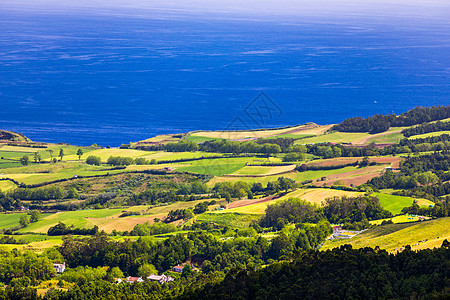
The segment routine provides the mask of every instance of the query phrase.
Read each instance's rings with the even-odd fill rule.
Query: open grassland
[[[237,158],[229,158],[211,159],[194,161],[185,163],[185,166],[176,168],[179,171],[187,171],[196,173],[220,176],[233,173],[242,168],[249,162],[251,162],[255,159],[251,157],[239,157]]]
[[[243,139],[253,139],[270,137],[279,135],[298,130],[300,130],[308,125],[301,125],[298,126],[280,129],[266,130],[242,131],[201,131],[190,134],[191,137],[202,137],[220,139],[240,140]]]
[[[237,228],[244,228],[249,226],[252,223],[250,222],[259,220],[260,216],[253,214],[229,213],[218,213],[209,212],[198,215],[196,218],[196,220],[204,222],[213,223],[225,226]]]
[[[411,245],[412,249],[416,250],[428,248],[440,247],[442,243],[445,239],[450,239],[450,217],[446,217],[433,220],[414,223],[400,224],[393,224],[374,227],[348,240],[327,240],[324,244],[321,250],[331,249],[346,244],[350,244],[355,248],[371,247],[373,248],[377,246],[388,251],[395,251],[406,245]],[[419,242],[419,241],[428,240],[425,242]]]
[[[323,206],[322,205],[325,199],[332,197],[337,197],[348,196],[352,197],[364,194],[360,192],[344,191],[335,189],[313,188],[311,189],[299,189],[293,192],[287,194],[279,199],[280,200],[291,198],[299,198],[301,199],[319,206]]]
[[[0,244],[0,249],[10,251],[13,249],[17,249],[21,251],[32,251],[38,253],[38,254],[43,252],[47,249],[52,247],[61,245],[62,243],[62,238],[61,236],[57,236],[51,237],[40,235],[35,236],[42,239],[42,240],[33,241],[27,244],[18,244],[20,245],[12,244]],[[21,240],[22,236],[22,235],[18,236],[15,237]]]
[[[15,188],[16,188],[16,186],[13,182],[9,181],[0,181],[0,191],[4,191],[3,192],[11,190]]]
[[[135,225],[147,222],[153,223],[155,218],[161,219],[167,216],[169,211],[179,209],[193,208],[198,203],[211,200],[196,200],[198,201],[178,202],[169,205],[157,206],[137,206],[124,208],[106,209],[95,209],[72,211],[65,211],[52,214],[45,214],[43,218],[37,222],[31,224],[25,228],[20,229],[19,232],[47,233],[49,228],[59,223],[57,222],[62,222],[69,226],[73,225],[78,228],[91,228],[96,225],[99,227],[99,230],[104,230],[107,232],[111,232],[115,229],[119,231],[132,230]],[[21,213],[6,215],[10,219],[0,221],[0,228],[6,228],[18,225]],[[136,216],[119,217],[124,210],[127,211],[136,212]]]
[[[293,165],[277,166],[246,166],[240,169],[233,173],[231,174],[234,175],[258,175],[263,176],[279,174],[281,173],[293,171],[295,169],[296,165],[294,163]]]
[[[364,144],[376,143],[377,144],[394,143],[398,143],[402,138],[403,140],[404,136],[401,132],[402,131],[398,131],[394,132],[387,132],[383,134],[374,135],[368,138],[364,142]]]
[[[219,138],[209,137],[203,136],[199,136],[191,134],[190,134],[185,137],[185,140],[190,141],[196,143],[202,143],[208,141],[219,140]]]
[[[111,170],[110,167],[98,166],[90,166],[85,164],[65,162],[52,164],[34,164],[26,167],[8,168],[2,170],[3,174],[0,178],[8,178],[28,184],[35,184],[53,181],[67,178],[71,178],[75,176],[88,176],[112,174],[116,174],[126,172],[126,170]]]
[[[262,177],[228,177],[224,176],[216,177],[212,179],[208,182],[208,186],[214,186],[215,183],[220,182],[225,182],[227,181],[232,182],[243,181],[249,183],[260,182],[264,185],[271,181],[276,181],[279,177],[283,177],[292,179],[298,182],[302,182],[308,180],[314,180],[319,179],[323,177],[331,176],[337,174],[351,172],[358,169],[355,167],[346,167],[341,169],[329,170],[298,172],[293,172],[280,175],[274,175]],[[364,170],[364,168],[359,170]]]
[[[265,200],[265,198],[261,199],[243,200],[239,200],[232,203],[228,205],[228,209],[217,212],[220,213],[227,213],[234,212],[232,213],[253,214],[264,214],[267,206],[275,203],[279,201],[291,198],[299,198],[306,201],[316,205],[321,206],[324,200],[330,197],[337,196],[339,197],[344,196],[356,196],[364,193],[345,191],[332,189],[316,188],[311,189],[299,189],[289,193],[277,199]]]
[[[319,135],[315,137],[307,138],[298,140],[294,143],[299,144],[303,144],[324,143],[328,142],[337,143],[357,143],[365,138],[370,137],[370,134],[366,133],[355,133],[337,132],[333,132],[327,134]]]
[[[438,136],[445,134],[450,134],[450,131],[440,131],[436,132],[432,132],[418,135],[411,136],[407,138],[409,139],[415,139],[431,137]]]
[[[0,229],[10,228],[11,227],[18,226],[19,224],[20,217],[24,214],[21,213],[16,213],[12,214],[0,214]]]
[[[381,206],[392,213],[393,214],[400,214],[402,209],[405,207],[411,206],[413,202],[413,198],[409,197],[402,196],[392,195],[381,193],[373,193],[372,195],[378,196]]]
[[[417,216],[412,216],[407,214],[405,215],[399,215],[392,218],[383,219],[377,220],[369,221],[370,224],[381,225],[383,221],[387,221],[391,220],[394,223],[404,223],[415,222],[420,221],[420,218]]]

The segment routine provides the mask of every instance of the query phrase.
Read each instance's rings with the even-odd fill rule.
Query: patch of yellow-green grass
[[[400,214],[402,209],[405,207],[407,207],[411,206],[413,202],[413,198],[409,197],[393,195],[386,194],[380,193],[373,193],[373,195],[377,196],[379,200],[382,207],[387,210],[394,214]]]
[[[293,171],[297,165],[293,164],[295,165],[275,166],[246,166],[240,169],[233,173],[233,175],[271,175],[278,174],[280,173]]]
[[[332,124],[330,125],[323,125],[315,128],[304,130],[297,132],[298,134],[307,135],[321,135],[325,133],[327,131],[331,129],[334,125]]]
[[[0,249],[8,251],[10,251],[13,249],[17,249],[21,251],[31,251],[35,252],[39,254],[45,251],[46,249],[51,248],[55,246],[60,246],[62,243],[62,237],[58,236],[54,236],[56,237],[50,237],[44,240],[31,242],[27,244],[17,244],[19,245],[13,244],[15,245],[9,244],[2,244],[0,245]],[[20,239],[21,236],[16,237]]]
[[[246,163],[250,162],[254,159],[250,157],[240,157],[236,158],[226,158],[214,159],[200,160],[189,162],[187,162],[185,166],[177,168],[177,170],[182,171],[186,171],[203,174],[208,174],[218,176],[220,176],[233,173],[240,169],[246,165]]]
[[[213,223],[225,226],[236,228],[243,228],[247,227],[254,221],[259,220],[260,216],[253,214],[229,213],[214,213],[204,213],[197,216],[195,220],[209,223]]]
[[[87,210],[69,211],[60,212],[49,215],[34,223],[32,223],[26,227],[19,230],[19,232],[23,232],[46,233],[49,228],[55,225],[59,222],[62,222],[69,226],[73,225],[78,228],[92,228],[95,224],[89,221],[92,219],[105,218],[120,214],[123,209],[100,209],[96,210],[91,209]]]
[[[254,138],[262,138],[279,135],[297,129],[299,129],[306,126],[304,125],[297,126],[288,128],[268,130],[243,131],[234,132],[232,131],[200,131],[192,133],[191,136],[212,138],[221,139],[233,139],[231,140]]]
[[[190,134],[184,138],[186,139],[184,140],[190,141],[196,143],[202,143],[206,141],[209,141],[218,140],[218,138],[208,137],[202,136],[198,136]]]
[[[319,206],[322,206],[325,200],[326,199],[332,197],[337,197],[348,196],[353,197],[364,194],[360,192],[345,191],[333,189],[317,188],[313,188],[311,189],[299,189],[290,193],[289,193],[282,197],[278,199],[278,201],[290,198],[299,198],[301,199]]]
[[[159,143],[164,142],[176,142],[181,140],[181,138],[179,137],[175,137],[172,135],[157,135],[157,136],[150,138],[147,139],[142,141],[143,142],[151,142],[155,143],[155,142]]]
[[[314,171],[298,172],[294,172],[278,175],[274,175],[262,177],[229,177],[223,176],[215,177],[206,184],[211,187],[218,182],[232,182],[243,181],[251,184],[255,182],[261,182],[264,186],[269,182],[276,181],[279,177],[283,177],[292,179],[298,182],[302,182],[308,180],[313,180],[332,175],[349,172],[353,171],[358,169],[355,167],[347,167],[340,169],[328,170]]]
[[[350,239],[342,240],[327,240],[324,244],[321,250],[331,249],[345,244],[349,244],[356,248],[371,247],[373,248],[377,246],[388,251],[395,251],[406,245],[410,245],[414,251],[421,249],[439,247],[445,239],[450,239],[450,217],[446,217],[433,220],[413,223],[399,224],[391,224],[372,228]],[[426,240],[426,242],[418,242]]]
[[[397,143],[401,140],[404,139],[404,135],[400,132],[395,132],[393,133],[376,136],[367,140],[366,144],[371,143],[382,143],[380,144],[387,143]]]
[[[13,182],[9,181],[0,181],[0,191],[1,191],[5,192],[16,188],[16,186]]]
[[[59,162],[55,164],[36,164],[25,167],[8,168],[2,170],[3,174],[0,178],[9,178],[28,184],[35,184],[54,181],[59,179],[72,178],[75,176],[88,176],[112,174],[117,174],[127,172],[127,169],[117,169],[115,170],[108,166],[91,166],[83,163],[71,162]]]
[[[409,139],[417,139],[430,137],[439,136],[445,134],[450,134],[450,131],[440,131],[436,132],[432,132],[418,135],[411,136],[407,138]]]
[[[416,222],[420,220],[421,219],[417,216],[413,216],[406,214],[407,215],[402,215],[396,216],[392,218],[388,218],[384,219],[370,221],[369,220],[370,224],[374,224],[379,225],[384,221],[388,221],[390,220],[394,223],[403,223]]]
[[[314,188],[312,189],[299,189],[289,193],[282,197],[267,202],[254,204],[235,208],[228,209],[217,212],[220,213],[227,213],[234,212],[232,213],[255,214],[264,214],[267,206],[289,198],[299,198],[306,201],[316,205],[321,206],[324,200],[330,197],[337,196],[339,197],[344,196],[356,196],[364,193],[330,189],[318,188]]]
[[[421,198],[415,198],[415,201],[416,199],[418,205],[422,207],[427,207],[434,206],[435,204],[435,203],[429,200]]]
[[[12,214],[0,214],[0,229],[8,228],[16,226],[20,225],[19,224],[20,217],[24,214],[21,213],[16,213]]]
[[[25,228],[20,229],[19,232],[47,233],[49,228],[59,223],[57,222],[62,222],[69,226],[73,225],[78,228],[91,228],[96,225],[101,229],[107,232],[111,232],[115,229],[119,231],[132,230],[135,225],[147,222],[153,223],[155,218],[163,219],[171,210],[192,208],[198,203],[206,201],[211,201],[211,199],[207,200],[200,200],[184,202],[177,202],[169,205],[155,206],[148,206],[144,205],[117,209],[94,209],[74,211],[66,211],[53,214],[47,215],[37,222],[29,225]],[[14,218],[10,217],[9,223],[5,221],[0,223],[0,229],[3,224],[6,228],[17,225],[20,218],[20,214],[16,213]],[[124,210],[137,212],[135,216],[119,217]]]
[[[5,145],[0,148],[1,151],[12,152],[32,153],[39,151],[45,150],[46,149],[39,148],[35,148],[16,146]]]
[[[368,133],[356,133],[336,132],[320,135],[314,137],[298,140],[294,143],[299,144],[307,144],[324,143],[328,142],[339,143],[357,143],[363,139],[372,136]]]

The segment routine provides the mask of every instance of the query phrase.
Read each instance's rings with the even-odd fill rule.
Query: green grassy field
[[[446,217],[433,220],[414,223],[402,224],[394,224],[374,227],[361,234],[358,235],[349,240],[335,240],[333,241],[327,240],[324,244],[321,250],[331,249],[345,244],[349,244],[356,248],[370,247],[374,247],[378,246],[389,251],[393,251],[405,245],[411,245],[413,250],[428,248],[440,247],[442,243],[445,239],[450,239],[450,217]],[[427,240],[429,241],[419,243],[417,242]]]
[[[162,219],[166,216],[170,210],[192,208],[198,203],[206,201],[211,201],[211,199],[206,200],[200,200],[184,202],[177,202],[169,205],[155,206],[149,206],[145,205],[122,208],[108,209],[93,209],[73,211],[64,211],[52,214],[43,214],[43,218],[37,222],[32,223],[25,228],[20,229],[19,232],[24,233],[30,232],[37,233],[46,233],[50,227],[62,222],[69,226],[73,225],[78,228],[91,228],[95,225],[109,233],[115,229],[119,231],[131,230],[137,224],[141,224],[147,222],[153,223],[154,218]],[[1,215],[0,224],[0,228],[6,228],[18,225],[21,213]],[[133,212],[137,212],[135,216],[118,218],[124,210]]]
[[[208,182],[208,186],[214,186],[215,183],[227,181],[231,182],[242,181],[249,183],[260,182],[264,185],[271,181],[275,181],[281,176],[292,179],[298,182],[309,180],[313,180],[328,176],[353,171],[358,169],[355,167],[346,167],[346,168],[330,170],[320,171],[293,172],[280,175],[274,175],[262,177],[254,177],[256,178],[248,177],[227,177],[223,176],[214,178]]]
[[[206,222],[214,223],[225,226],[239,228],[244,228],[249,226],[252,221],[257,221],[261,216],[253,214],[229,213],[210,213],[204,213],[197,216],[195,220]]]
[[[302,144],[323,143],[327,142],[344,143],[355,143],[360,141],[365,138],[370,137],[371,135],[367,133],[354,133],[336,132],[332,132],[332,133],[321,135],[314,137],[303,139],[298,140],[294,143],[298,144]]]
[[[197,143],[202,143],[206,141],[209,141],[218,140],[218,138],[210,137],[198,136],[190,134],[189,135],[185,137],[185,140]]]
[[[4,192],[16,188],[16,186],[13,182],[9,181],[0,181],[0,190]]]
[[[369,221],[370,224],[374,224],[379,225],[384,221],[386,221],[390,220],[394,223],[403,223],[416,222],[420,220],[420,218],[416,216],[417,217],[415,217],[408,215],[399,215],[392,218],[377,220]]]
[[[410,137],[407,138],[409,139],[415,139],[431,137],[438,136],[445,134],[450,134],[450,131],[440,131],[438,132],[433,132],[419,135],[415,135]]]
[[[185,166],[176,168],[179,171],[187,171],[196,173],[213,175],[218,176],[229,174],[233,173],[245,166],[247,162],[250,162],[254,159],[250,157],[240,157],[238,158],[231,158],[213,159],[193,161],[185,164]]]
[[[292,171],[295,169],[296,165],[287,165],[285,166],[245,166],[233,173],[233,175],[271,175],[286,172]]]
[[[405,207],[411,206],[413,202],[413,198],[401,196],[392,195],[380,193],[374,193],[379,199],[382,207],[394,214],[400,214],[402,209]]]
[[[402,139],[404,138],[403,134],[400,132],[396,132],[398,133],[392,133],[384,135],[376,136],[368,140],[369,143],[397,143]]]

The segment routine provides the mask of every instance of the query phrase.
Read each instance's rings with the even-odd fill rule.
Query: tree
[[[50,156],[50,161],[53,161],[53,150],[50,149],[45,151],[49,152]]]
[[[183,270],[181,276],[181,277],[185,278],[189,276],[193,273],[192,268],[189,264],[186,264],[183,268]]]
[[[30,223],[28,216],[29,215],[23,214],[20,219],[19,224],[23,227],[27,227]]]
[[[93,155],[89,156],[86,160],[86,163],[90,165],[97,165],[97,166],[101,165],[101,158],[97,156],[91,156]]]
[[[64,150],[61,148],[59,152],[60,161],[62,161],[64,154]]]
[[[24,157],[20,158],[20,161],[22,165],[27,166],[29,163],[29,157],[27,156],[22,156]]]
[[[146,264],[144,264],[138,268],[138,272],[137,275],[141,277],[147,277],[151,275],[152,274],[157,275],[158,273],[158,272],[154,265],[145,263]]]
[[[28,213],[30,216],[30,221],[31,223],[36,222],[41,218],[41,214],[39,210],[33,210]]]
[[[82,149],[78,149],[77,154],[79,158],[80,161],[81,159],[81,155],[82,157],[83,153]]]
[[[40,162],[41,160],[41,155],[37,152],[35,152],[34,155],[34,159],[35,163]]]

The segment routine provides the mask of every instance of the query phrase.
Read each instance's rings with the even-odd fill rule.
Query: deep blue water
[[[400,113],[416,106],[450,105],[450,23],[444,19],[427,19],[419,20],[361,17],[328,19],[297,17],[249,19],[223,16],[208,17],[197,15],[164,17],[164,13],[148,11],[139,16],[105,14],[70,11],[49,13],[9,9],[0,5],[0,128],[21,132],[36,141],[65,142],[81,145],[99,144],[115,146],[165,133],[185,132],[198,129],[213,130],[238,127],[249,128],[284,126],[312,121],[321,124],[335,123],[352,116],[366,116],[378,113]],[[277,110],[260,118],[250,118],[244,110],[262,90],[270,97]]]

